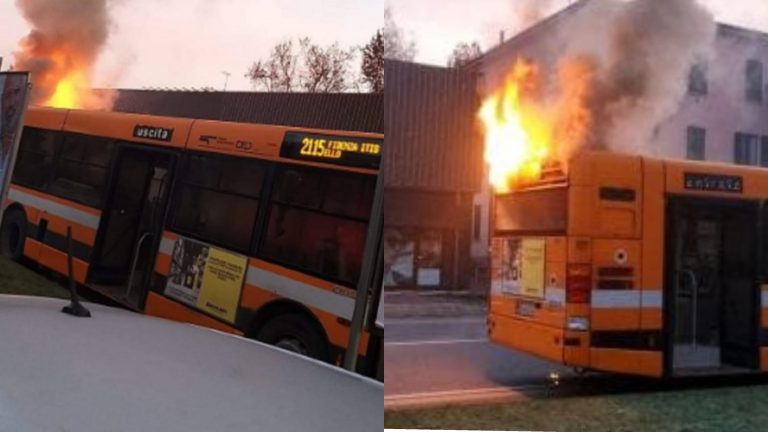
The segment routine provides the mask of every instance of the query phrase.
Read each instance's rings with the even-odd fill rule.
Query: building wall
[[[736,132],[747,133],[768,137],[768,35],[745,31],[726,26],[720,26],[715,43],[715,57],[707,66],[708,93],[702,96],[689,95],[683,100],[679,111],[659,128],[660,155],[677,158],[686,158],[687,140],[687,132],[689,125],[706,129],[705,148],[705,156],[707,160],[732,163],[734,159],[734,142]],[[749,58],[761,61],[763,65],[763,104],[748,101],[746,97],[746,63]]]
[[[473,230],[474,194],[479,191],[483,181],[482,144],[475,120],[479,101],[476,91],[476,75],[474,71],[430,66],[387,60],[385,64],[386,85],[385,90],[385,145],[384,154],[385,191],[385,287],[392,289],[445,290],[468,289],[476,286],[477,267],[485,266],[484,256],[475,257]]]

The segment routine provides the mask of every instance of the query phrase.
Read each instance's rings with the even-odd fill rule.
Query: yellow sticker
[[[522,244],[522,294],[527,296],[540,297],[544,297],[545,267],[545,240],[541,239],[523,239]]]
[[[234,323],[243,282],[247,266],[247,259],[243,256],[232,254],[222,250],[211,248],[207,260],[203,276],[203,281],[197,302],[197,307],[230,323]]]

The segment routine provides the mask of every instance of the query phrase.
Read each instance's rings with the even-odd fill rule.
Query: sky
[[[504,30],[507,38],[524,27],[521,16],[532,7],[540,8],[545,16],[570,4],[574,0],[484,0],[480,1],[462,0],[386,0],[386,4],[391,8],[397,24],[411,40],[415,40],[417,49],[416,61],[429,64],[445,65],[455,45],[460,42],[478,41],[484,51],[498,43],[500,30]],[[768,32],[768,0],[698,0],[710,10],[718,21],[735,25]]]
[[[222,72],[230,72],[228,90],[251,90],[251,84],[244,76],[254,60],[267,57],[272,47],[283,39],[307,36],[323,46],[338,41],[342,47],[364,46],[383,24],[384,0],[297,0],[285,1],[263,0],[111,0],[112,29],[108,43],[95,69],[94,87],[140,88],[151,87],[223,88],[226,78]],[[0,0],[0,56],[4,58],[2,70],[8,69],[18,41],[30,28],[16,9],[14,0]],[[352,66],[357,73],[360,64],[356,61]]]

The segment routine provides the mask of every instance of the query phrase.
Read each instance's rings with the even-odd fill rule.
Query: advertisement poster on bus
[[[238,304],[243,284],[248,262],[246,257],[228,252],[188,238],[179,237],[174,244],[170,271],[165,290],[166,295],[229,322],[234,323]]]
[[[495,244],[496,250],[503,249],[502,253],[497,252],[495,256],[502,255],[500,264],[501,270],[499,275],[501,280],[496,282],[496,290],[506,294],[523,295],[533,297],[543,297],[545,281],[545,239],[523,239],[512,238],[501,240],[502,244]]]
[[[2,72],[0,78],[0,200],[4,201],[7,194],[7,189],[20,138],[23,123],[24,115],[28,101],[29,79],[29,72]]]

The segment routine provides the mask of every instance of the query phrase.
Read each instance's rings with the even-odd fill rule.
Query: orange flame
[[[83,106],[82,94],[83,88],[87,88],[87,81],[81,73],[73,72],[59,80],[53,94],[43,105],[55,108],[79,108]]]
[[[540,69],[534,64],[524,60],[517,60],[501,88],[487,97],[481,106],[479,116],[485,130],[485,160],[489,168],[489,181],[498,193],[508,192],[523,183],[539,179],[543,165],[553,162],[560,162],[562,167],[566,170],[566,163],[577,150],[593,139],[593,113],[589,106],[592,95],[592,76],[595,66],[584,58],[572,57],[563,61],[559,66],[555,88],[550,88],[549,98],[542,97],[543,90],[540,80]]]
[[[538,69],[531,63],[520,60],[515,64],[502,89],[492,94],[483,102],[479,114],[485,129],[485,160],[489,167],[489,180],[498,192],[507,192],[520,180],[530,179],[538,177],[543,163],[552,155],[552,131],[544,112],[533,104],[527,102],[538,88]]]

